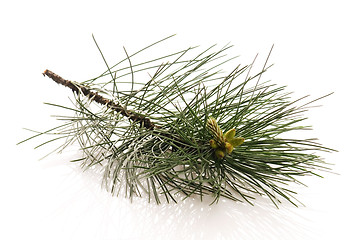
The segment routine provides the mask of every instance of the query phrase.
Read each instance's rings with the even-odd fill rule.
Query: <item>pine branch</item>
[[[320,175],[315,171],[328,170],[322,158],[316,152],[331,152],[335,150],[320,145],[314,138],[302,139],[287,138],[287,134],[294,131],[309,130],[309,126],[299,125],[307,118],[302,115],[320,98],[303,103],[307,97],[292,100],[289,92],[285,92],[285,87],[260,81],[261,77],[268,68],[265,64],[261,71],[253,75],[254,63],[242,67],[238,64],[234,70],[225,75],[219,67],[234,58],[225,58],[229,45],[213,52],[214,46],[188,57],[195,48],[189,48],[138,62],[132,57],[169,38],[165,38],[132,54],[126,53],[126,57],[113,66],[109,66],[102,55],[108,69],[99,76],[81,83],[66,80],[49,70],[45,70],[43,75],[64,86],[81,96],[72,101],[73,107],[49,104],[72,112],[67,116],[57,116],[58,120],[66,122],[47,131],[39,132],[20,143],[45,135],[54,137],[45,141],[37,147],[62,139],[66,141],[56,149],[61,150],[76,142],[84,156],[74,160],[86,169],[98,165],[104,173],[104,182],[107,189],[117,196],[122,188],[127,197],[140,196],[144,193],[151,199],[161,203],[160,195],[164,196],[167,202],[176,200],[175,195],[181,193],[186,197],[211,195],[216,202],[223,197],[252,204],[257,195],[266,196],[277,206],[284,199],[296,205],[294,197],[295,192],[287,185],[291,182],[300,183],[297,177],[308,175]],[[147,83],[137,81],[137,74],[155,70]],[[91,108],[87,98],[105,107]],[[92,89],[101,89],[103,96]],[[123,83],[132,88],[121,87]]]
[[[68,80],[64,79],[60,76],[47,69],[46,69],[42,75],[47,76],[57,83],[69,88],[74,92],[79,95],[81,93],[88,97],[90,99],[115,111],[120,113],[124,116],[127,117],[135,122],[139,122],[141,126],[143,126],[150,130],[154,129],[155,125],[151,121],[150,119],[139,114],[125,109],[122,105],[118,104],[113,101],[103,97],[96,92],[93,92],[84,86],[78,84]]]

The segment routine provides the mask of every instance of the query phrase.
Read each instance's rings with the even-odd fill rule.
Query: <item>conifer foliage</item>
[[[226,74],[221,68],[233,58],[227,58],[231,45],[216,50],[216,45],[201,51],[197,48],[188,48],[162,56],[136,62],[136,58],[155,46],[164,43],[169,37],[150,45],[131,55],[124,50],[126,57],[113,66],[109,66],[94,38],[94,40],[107,66],[107,71],[97,77],[79,83],[65,79],[47,69],[43,74],[54,81],[72,90],[75,97],[68,106],[46,103],[52,106],[65,109],[69,112],[69,116],[58,116],[59,125],[49,130],[37,133],[24,141],[45,135],[49,137],[41,146],[54,141],[59,141],[59,151],[73,144],[79,144],[83,157],[72,161],[81,162],[81,166],[85,169],[95,166],[103,170],[105,187],[115,195],[123,193],[128,197],[144,196],[159,203],[164,199],[168,201],[176,201],[176,195],[187,197],[211,195],[216,203],[221,197],[253,204],[256,195],[267,196],[276,206],[284,199],[296,205],[294,198],[295,192],[288,188],[288,183],[299,182],[299,176],[310,175],[317,175],[318,170],[326,169],[325,163],[318,154],[321,151],[334,151],[321,145],[314,139],[295,139],[287,137],[287,133],[310,129],[302,125],[307,111],[317,99],[307,101],[307,97],[292,100],[292,94],[286,91],[286,87],[277,85],[261,78],[268,69],[267,60],[263,68],[253,75],[254,61],[250,65],[238,66]],[[150,73],[147,80],[137,79],[138,73]]]

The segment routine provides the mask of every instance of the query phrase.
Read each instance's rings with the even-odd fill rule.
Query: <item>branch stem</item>
[[[150,119],[137,113],[130,111],[126,109],[121,105],[116,103],[109,99],[105,98],[97,93],[92,91],[86,87],[68,80],[63,79],[62,77],[47,69],[42,74],[50,78],[55,82],[69,88],[74,92],[79,95],[81,93],[98,103],[118,112],[124,116],[134,121],[134,122],[138,122],[144,127],[151,130],[155,128],[154,122],[153,124]]]

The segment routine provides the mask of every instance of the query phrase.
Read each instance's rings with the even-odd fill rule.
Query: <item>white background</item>
[[[359,105],[361,50],[360,25],[361,21],[359,1],[173,1],[3,1],[0,5],[1,136],[0,213],[0,239],[253,239],[360,239],[360,163],[359,144],[360,126]],[[70,152],[38,161],[46,152],[32,149],[36,144],[31,142],[18,146],[14,145],[29,134],[23,127],[41,130],[53,126],[49,115],[56,114],[55,110],[42,104],[46,102],[67,103],[66,89],[46,80],[41,74],[47,67],[65,78],[81,81],[95,76],[106,69],[90,35],[94,33],[109,62],[113,63],[124,57],[123,46],[132,52],[166,36],[176,33],[176,37],[169,41],[170,46],[188,46],[232,43],[236,46],[233,50],[243,64],[249,63],[257,52],[264,59],[273,43],[275,47],[270,62],[276,64],[266,75],[276,83],[285,84],[298,96],[310,94],[315,98],[333,91],[335,94],[321,101],[322,108],[313,109],[308,115],[314,127],[314,134],[326,146],[338,149],[338,153],[321,155],[331,163],[336,174],[324,173],[324,178],[303,178],[309,187],[297,187],[298,197],[307,207],[296,208],[286,204],[277,209],[267,202],[260,200],[254,207],[225,200],[214,206],[193,198],[178,204],[154,205],[140,199],[132,203],[125,199],[112,197],[100,188],[99,178],[89,172],[83,173],[76,165],[66,162],[76,153]]]

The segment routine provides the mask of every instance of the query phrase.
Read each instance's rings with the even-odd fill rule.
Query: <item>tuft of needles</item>
[[[45,70],[43,75],[72,90],[74,98],[70,106],[47,103],[52,106],[65,109],[69,112],[69,116],[58,116],[59,125],[47,131],[39,132],[20,143],[45,135],[51,138],[37,147],[60,140],[58,151],[77,143],[84,157],[72,161],[80,162],[84,170],[98,165],[104,175],[104,186],[115,195],[122,193],[127,197],[144,196],[159,203],[164,199],[168,202],[176,200],[176,194],[186,197],[211,195],[215,203],[222,197],[253,204],[257,195],[268,197],[277,206],[284,199],[297,206],[293,190],[289,188],[289,183],[301,183],[298,177],[308,175],[318,175],[317,171],[328,169],[318,152],[331,152],[335,150],[323,146],[314,139],[290,138],[287,133],[311,129],[301,124],[307,119],[304,115],[314,102],[322,98],[306,101],[306,97],[294,100],[286,88],[267,81],[262,81],[261,77],[269,68],[266,62],[261,70],[253,74],[254,61],[249,65],[238,65],[228,73],[222,72],[221,67],[234,58],[227,58],[228,45],[218,50],[213,46],[197,52],[191,47],[151,59],[135,60],[139,55],[170,38],[165,38],[129,55],[124,48],[126,57],[112,66],[107,63],[103,53],[93,37],[106,65],[107,70],[99,76],[80,83],[66,80],[49,70]],[[137,76],[145,72],[149,73],[147,81]]]

